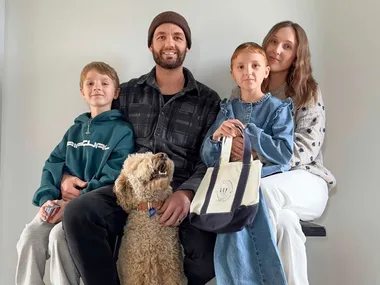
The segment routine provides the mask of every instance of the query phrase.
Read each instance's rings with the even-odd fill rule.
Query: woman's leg
[[[261,180],[261,188],[269,209],[269,214],[283,264],[289,285],[305,285],[309,284],[307,274],[307,261],[305,244],[306,238],[303,233],[299,220],[303,220],[308,221],[316,219],[321,216],[326,206],[328,198],[328,188],[326,182],[321,178],[303,170],[295,170],[266,177]]]

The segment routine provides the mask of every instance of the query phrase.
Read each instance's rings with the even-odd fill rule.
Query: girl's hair
[[[88,64],[83,68],[83,69],[80,76],[80,88],[83,88],[83,82],[85,81],[87,74],[90,70],[95,70],[101,74],[106,75],[110,78],[112,79],[116,89],[119,88],[119,78],[114,68],[113,68],[109,65],[103,62],[92,62]]]
[[[273,26],[266,36],[263,41],[263,48],[266,50],[275,33],[282,28],[287,27],[293,28],[295,32],[298,45],[295,59],[288,72],[286,80],[287,84],[287,89],[285,93],[287,97],[292,97],[293,100],[298,109],[302,108],[312,100],[316,103],[317,101],[317,96],[318,88],[317,83],[313,77],[312,73],[310,49],[307,36],[303,28],[296,23],[289,21],[283,21]],[[267,92],[270,90],[267,90],[269,85],[270,75],[269,75],[268,79],[263,82],[263,91]]]
[[[239,55],[240,53],[245,52],[259,53],[260,54],[264,57],[266,65],[268,65],[268,62],[266,54],[264,49],[258,44],[254,42],[247,42],[240,44],[235,50],[231,58],[230,67],[232,71],[233,62]]]

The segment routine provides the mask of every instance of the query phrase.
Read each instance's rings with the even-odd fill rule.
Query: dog
[[[171,182],[173,177],[174,164],[164,152],[155,154],[148,152],[132,154],[126,159],[120,174],[116,181],[113,190],[116,195],[118,204],[129,214],[124,228],[124,232],[119,251],[119,257],[117,263],[117,267],[121,285],[182,285],[187,283],[183,268],[183,257],[179,237],[178,227],[166,227],[159,223],[159,216],[155,213],[163,204],[166,199],[172,194]]]

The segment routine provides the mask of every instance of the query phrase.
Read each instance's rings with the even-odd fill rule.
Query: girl
[[[289,162],[293,153],[293,130],[292,103],[290,99],[282,101],[274,97],[269,93],[262,93],[262,81],[269,76],[269,69],[268,62],[264,49],[255,43],[244,43],[237,47],[231,58],[231,75],[241,90],[241,97],[230,100],[221,101],[221,109],[214,124],[210,129],[201,149],[201,155],[202,159],[208,167],[213,166],[218,159],[221,149],[220,138],[225,137],[236,137],[239,133],[235,125],[246,128],[252,145],[252,156],[260,158],[263,164],[262,176],[285,171],[290,169]],[[244,227],[240,232],[217,235],[214,257],[217,284],[239,285],[248,284],[262,284],[263,279],[268,284],[282,285],[286,283],[276,245],[271,233],[269,218],[264,200],[261,198],[259,209],[254,221],[251,225]],[[255,229],[260,228],[260,232]],[[254,266],[245,266],[249,264]]]

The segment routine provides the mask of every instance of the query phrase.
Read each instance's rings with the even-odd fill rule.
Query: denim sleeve
[[[213,134],[218,128],[226,119],[225,116],[222,111],[219,111],[219,112],[215,121],[213,125],[211,126],[206,135],[201,148],[201,158],[204,163],[207,167],[213,167],[217,161],[219,157],[221,149],[221,143],[222,142],[213,140],[212,137]]]
[[[259,128],[253,123],[249,123],[247,126],[247,132],[250,138],[252,149],[264,157],[265,159],[274,164],[288,164],[292,158],[293,152],[293,132],[294,126],[292,114],[292,106],[291,102],[287,100],[278,108],[270,122],[272,130],[272,135],[264,133],[263,129]]]

